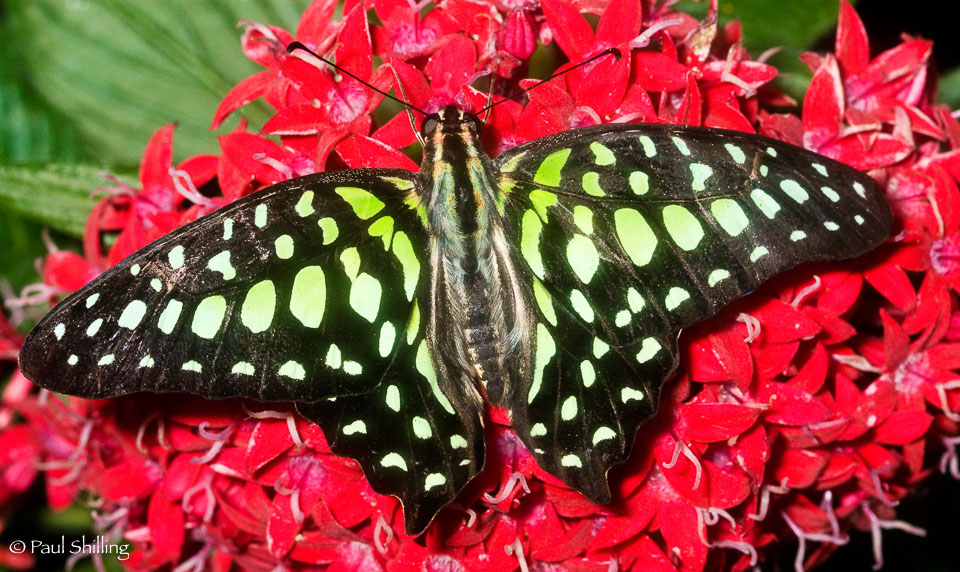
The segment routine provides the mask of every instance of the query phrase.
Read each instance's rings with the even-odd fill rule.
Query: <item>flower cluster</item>
[[[882,247],[852,262],[811,264],[784,274],[681,336],[682,368],[665,389],[658,418],[642,427],[631,459],[610,472],[614,503],[597,506],[540,469],[501,415],[487,428],[487,468],[418,540],[404,535],[399,502],[372,491],[355,462],[332,455],[320,430],[288,409],[274,411],[254,402],[132,397],[100,402],[38,394],[19,373],[5,388],[0,415],[0,509],[42,474],[51,506],[64,507],[90,492],[101,532],[137,546],[127,568],[267,570],[327,566],[332,570],[526,570],[541,562],[543,570],[662,570],[749,569],[779,545],[796,546],[796,569],[820,563],[857,528],[874,534],[878,565],[884,529],[923,532],[895,518],[895,505],[936,469],[928,460],[941,454],[940,470],[960,479],[960,147],[960,123],[935,98],[930,41],[906,37],[898,46],[871,59],[865,29],[851,6],[842,1],[835,53],[803,57],[814,74],[799,116],[767,111],[792,102],[769,85],[777,70],[744,51],[738,25],[717,26],[715,0],[702,23],[653,0],[446,0],[425,14],[408,0],[346,1],[341,19],[333,19],[337,0],[315,0],[303,15],[295,35],[276,27],[247,22],[241,43],[246,56],[266,68],[231,89],[214,116],[213,127],[244,105],[261,97],[277,111],[258,134],[244,124],[220,138],[220,153],[171,165],[172,127],[160,128],[144,152],[139,189],[118,186],[90,215],[84,257],[55,251],[47,257],[43,275],[48,294],[73,291],[101,271],[165,232],[257,189],[312,172],[349,167],[418,167],[402,150],[416,141],[405,114],[380,120],[381,96],[353,78],[285,49],[293,39],[335,59],[340,68],[383,91],[393,88],[422,110],[434,111],[448,104],[478,110],[489,96],[469,85],[484,77],[497,97],[524,88],[530,56],[539,45],[553,43],[574,64],[611,46],[625,54],[577,69],[493,110],[482,137],[492,156],[524,141],[576,127],[610,122],[664,122],[732,129],[774,136],[867,171],[883,186],[896,218],[894,234]],[[21,339],[0,321],[0,359],[10,359]],[[120,233],[106,253],[102,237]],[[583,13],[599,15],[595,29]]]

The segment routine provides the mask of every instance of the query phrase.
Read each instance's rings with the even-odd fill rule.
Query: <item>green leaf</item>
[[[239,21],[245,19],[293,28],[308,0],[169,0],[162,2],[129,2],[121,0],[34,0],[5,3],[11,36],[10,41],[22,49],[17,61],[42,97],[71,121],[82,139],[84,155],[93,160],[135,165],[144,143],[159,126],[178,120],[175,151],[177,158],[217,150],[215,134],[207,129],[220,99],[240,80],[261,69],[241,54]],[[267,118],[266,106],[248,106],[244,111],[256,126]]]
[[[719,4],[719,17],[721,27],[734,19],[742,23],[744,45],[754,58],[770,48],[780,48],[779,52],[769,59],[769,63],[778,68],[779,73],[775,83],[777,87],[800,102],[813,74],[798,60],[801,54],[812,47],[817,40],[835,30],[840,7],[836,1],[812,0],[792,0],[788,2],[781,0],[721,0]],[[689,13],[701,19],[706,17],[708,3],[685,0],[674,6],[678,10]]]
[[[92,165],[80,164],[49,164],[40,166],[0,166],[0,210],[19,215],[74,237],[81,237],[87,217],[96,201],[90,196],[93,189],[106,186],[102,175],[103,169]],[[135,185],[135,176],[128,179],[131,185]]]
[[[55,159],[72,160],[78,156],[76,134],[64,119],[43,103],[23,76],[19,53],[12,42],[8,22],[0,18],[0,162],[39,162]]]
[[[957,109],[960,105],[960,67],[956,67],[942,74],[939,80],[940,100],[952,109]]]

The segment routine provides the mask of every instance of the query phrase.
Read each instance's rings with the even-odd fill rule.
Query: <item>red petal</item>
[[[169,172],[172,162],[172,154],[173,134],[176,124],[169,124],[155,131],[147,145],[141,159],[139,178],[141,185],[144,190],[154,187],[162,187],[170,185],[171,178]]]
[[[363,80],[369,79],[372,69],[372,48],[367,19],[365,10],[358,5],[342,20],[342,28],[338,36],[339,47],[336,52],[337,64],[344,69]]]
[[[348,165],[353,168],[400,168],[416,172],[419,168],[411,159],[401,152],[386,145],[372,138],[359,135],[353,135],[346,138],[336,146],[336,150]]]
[[[885,264],[869,270],[864,274],[867,281],[892,303],[904,311],[909,311],[915,306],[916,298],[912,284],[906,273],[899,267],[889,264]]]
[[[525,10],[515,10],[508,15],[503,29],[503,50],[523,61],[530,57],[537,47],[537,42],[530,13]]]
[[[884,352],[886,367],[888,371],[894,371],[906,358],[910,351],[910,340],[908,335],[903,329],[885,310],[881,309],[880,313],[883,325],[884,331],[883,339],[884,343]]]
[[[750,311],[750,314],[761,322],[763,340],[767,343],[778,344],[797,340],[815,335],[820,331],[819,325],[803,313],[792,306],[776,299],[769,299],[757,308]]]
[[[296,32],[297,39],[307,45],[316,48],[326,40],[327,29],[331,26],[331,21],[339,1],[335,0],[314,0],[304,11],[300,18]]]
[[[724,441],[742,433],[753,425],[760,413],[760,409],[739,405],[720,403],[688,403],[680,406],[680,413],[684,421],[683,434],[688,439],[699,442],[711,442]]]
[[[443,100],[442,103],[451,103],[455,101],[462,88],[471,80],[476,61],[476,49],[474,43],[462,35],[454,35],[448,39],[440,50],[432,56],[426,67],[426,75],[430,77],[433,90],[433,97]]]
[[[71,292],[78,289],[97,276],[99,272],[84,257],[68,251],[55,251],[47,255],[44,265],[43,278],[44,283]]]
[[[846,0],[841,0],[835,49],[840,67],[846,77],[861,73],[867,66],[869,62],[869,44],[865,27],[851,4]]]
[[[203,465],[192,462],[198,455],[190,454],[180,454],[175,457],[167,468],[160,490],[162,490],[166,497],[175,500],[181,499],[186,491],[195,485],[200,474],[204,469]]]
[[[278,457],[293,446],[290,430],[285,421],[260,421],[256,426],[247,444],[246,451],[246,465],[248,473],[254,473],[268,463]]]
[[[276,494],[273,500],[273,510],[268,521],[266,532],[267,547],[274,558],[281,559],[291,549],[300,530],[300,526],[293,517],[290,495]]]
[[[180,559],[181,550],[185,535],[184,513],[180,503],[170,499],[160,489],[152,494],[147,509],[147,522],[150,532],[151,547],[167,562],[176,562]]]
[[[162,475],[160,467],[153,462],[137,456],[124,457],[122,462],[108,468],[98,475],[99,484],[96,488],[107,500],[119,502],[127,502],[142,497],[148,493],[160,479]]]
[[[677,61],[659,52],[646,52],[638,51],[633,54],[633,66],[634,74],[633,81],[638,83],[645,90],[654,92],[665,91],[674,91],[686,87],[688,69]]]
[[[700,539],[698,528],[700,520],[693,506],[686,502],[665,502],[660,503],[658,514],[661,532],[668,547],[668,552],[676,556],[681,562],[684,570],[702,570],[706,563],[708,548]]]
[[[336,122],[330,117],[329,110],[318,108],[311,104],[302,104],[279,110],[263,127],[262,132],[283,135],[310,135],[335,130],[330,127]]]
[[[826,421],[834,416],[833,411],[817,398],[799,389],[784,383],[766,382],[761,385],[757,400],[762,403],[769,403],[770,407],[764,417],[765,422],[784,425],[801,426]]]
[[[220,103],[215,113],[210,129],[217,129],[226,117],[235,110],[252,101],[264,95],[267,89],[273,82],[279,80],[276,70],[266,70],[246,78],[232,88]]]
[[[872,133],[865,134],[861,133],[843,137],[822,146],[817,151],[826,156],[843,162],[853,167],[864,171],[889,166],[903,160],[914,150],[912,146],[891,135],[883,133],[876,134]]]
[[[826,350],[821,342],[818,341],[810,357],[804,364],[798,373],[788,381],[789,384],[811,394],[815,394],[820,391],[826,379],[828,364],[828,359]]]
[[[803,139],[803,143],[806,148],[817,151],[828,142],[836,138],[839,132],[844,115],[845,97],[842,82],[836,60],[828,55],[814,74],[805,96],[802,117],[805,132]]]
[[[630,41],[640,33],[642,18],[642,3],[635,0],[612,0],[602,14],[597,27],[596,40],[598,45],[615,47]]]
[[[770,462],[774,468],[772,480],[776,482],[782,482],[786,478],[786,485],[790,488],[806,488],[812,486],[827,464],[829,453],[825,451],[806,449],[785,449]]]
[[[693,73],[687,74],[687,88],[681,101],[680,106],[675,117],[675,122],[678,124],[696,126],[701,125],[702,115],[702,108],[699,87]]]
[[[877,442],[892,445],[904,445],[923,437],[929,428],[933,420],[933,416],[921,411],[895,411],[880,425],[876,429],[874,434]]]
[[[841,273],[843,277],[841,281],[828,283],[824,279],[823,290],[817,300],[817,307],[838,316],[845,313],[853,306],[860,294],[862,287],[862,275],[858,273]]]
[[[595,40],[593,31],[584,17],[564,0],[541,0],[540,4],[547,22],[558,45],[571,61],[578,62],[589,56],[589,50],[594,46]]]

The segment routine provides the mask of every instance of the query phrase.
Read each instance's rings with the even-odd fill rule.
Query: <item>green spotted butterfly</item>
[[[408,532],[417,534],[480,470],[484,462],[484,402],[508,409],[517,432],[541,467],[599,504],[611,500],[605,473],[628,456],[638,427],[656,413],[661,386],[677,366],[677,333],[755,288],[768,277],[806,261],[850,258],[873,248],[890,234],[891,214],[876,184],[867,175],[803,149],[752,134],[672,125],[617,124],[571,130],[515,147],[492,160],[478,144],[479,118],[450,106],[423,120],[425,151],[420,171],[361,169],[317,174],[283,182],[243,198],[146,246],[56,306],[31,332],[19,357],[24,375],[51,390],[95,399],[139,392],[189,392],[216,399],[234,396],[296,403],[300,413],[321,426],[334,452],[357,460],[375,490],[401,498]]]

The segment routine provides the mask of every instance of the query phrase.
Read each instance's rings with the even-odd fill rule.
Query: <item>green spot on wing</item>
[[[371,236],[380,236],[384,244],[384,249],[388,251],[393,234],[394,221],[393,217],[385,216],[380,218],[369,227],[368,231]]]
[[[520,248],[521,254],[528,265],[535,275],[543,280],[545,273],[540,251],[540,239],[543,226],[537,215],[531,210],[527,210],[522,217],[521,226],[521,241]]]
[[[382,290],[379,280],[366,273],[361,273],[354,282],[351,287],[349,302],[352,308],[359,314],[365,318],[372,324],[379,312]]]
[[[226,307],[226,300],[223,296],[215,295],[203,299],[196,308],[191,326],[192,331],[199,337],[207,339],[213,339],[217,334],[222,324],[225,315]]]
[[[323,245],[328,245],[335,241],[339,234],[338,226],[335,220],[329,217],[326,217],[319,219],[318,224],[321,229],[323,237]]]
[[[650,262],[658,242],[656,235],[639,211],[629,208],[618,209],[614,214],[615,230],[622,247],[634,265],[639,266],[644,266]]]
[[[183,303],[174,299],[170,299],[165,308],[161,313],[158,320],[158,328],[165,334],[170,334],[173,330],[179,318],[183,307]]]
[[[420,262],[407,235],[402,231],[398,231],[395,236],[393,243],[393,253],[401,264],[404,281],[404,288],[405,294],[408,300],[412,300],[415,289],[419,279],[420,269]]]
[[[126,306],[118,320],[118,326],[132,330],[138,326],[145,315],[147,308],[146,304],[142,301],[138,300],[134,300]]]
[[[557,195],[551,192],[539,189],[536,189],[530,192],[529,197],[532,205],[543,221],[547,222],[547,208],[557,203]]]
[[[393,452],[384,456],[381,460],[381,465],[385,468],[393,467],[398,468],[406,472],[408,470],[406,462],[398,453]]]
[[[635,195],[645,195],[649,190],[649,177],[645,172],[639,171],[633,171],[629,176],[629,184]]]
[[[587,207],[580,205],[576,205],[574,208],[574,223],[583,233],[589,235],[593,233],[593,211]]]
[[[668,232],[676,244],[684,250],[689,251],[696,249],[704,235],[703,229],[698,219],[683,206],[671,204],[663,208],[663,220]]]
[[[255,210],[254,224],[259,228],[263,228],[267,222],[268,208],[266,204],[259,204]]]
[[[312,204],[314,196],[314,192],[309,190],[303,193],[295,206],[295,210],[300,217],[305,217],[313,214],[315,210]]]
[[[557,318],[550,294],[539,280],[534,277],[533,284],[534,298],[543,315],[551,325],[557,326]]]
[[[760,211],[769,219],[773,219],[781,208],[777,201],[762,189],[754,189],[751,193],[751,198]]]
[[[394,346],[396,339],[396,329],[391,322],[384,322],[380,329],[378,349],[381,357],[387,357],[391,352]]]
[[[278,370],[278,374],[296,380],[304,380],[306,373],[302,365],[295,361],[291,360],[284,363]]]
[[[170,264],[173,269],[177,269],[181,268],[184,264],[184,248],[182,245],[178,245],[172,248],[168,254],[168,260]]]
[[[363,189],[355,187],[336,187],[335,192],[343,198],[353,209],[357,217],[363,220],[367,220],[384,208],[385,204],[369,192]]]
[[[711,204],[711,211],[724,231],[731,236],[737,236],[748,226],[749,220],[740,205],[734,199],[718,199]]]
[[[278,257],[285,260],[290,259],[294,253],[294,242],[291,236],[287,234],[283,234],[275,240],[275,250]]]
[[[319,327],[325,310],[326,294],[326,284],[323,269],[318,265],[303,267],[295,276],[290,301],[290,311],[304,326],[312,328]]]
[[[251,287],[248,291],[241,308],[241,321],[251,332],[256,333],[266,331],[271,325],[274,315],[276,303],[276,292],[274,284],[271,280],[264,280]]]
[[[220,252],[209,260],[207,265],[208,269],[221,273],[224,280],[230,280],[236,277],[236,271],[232,265],[230,259],[231,255],[230,251],[226,250]]]
[[[452,415],[456,413],[451,404],[441,391],[438,385],[435,371],[429,355],[429,351],[427,347],[426,340],[421,340],[417,353],[415,361],[415,365],[417,369],[427,380],[431,388],[433,396],[448,413]]]
[[[401,400],[399,390],[396,385],[391,385],[387,387],[385,399],[386,405],[395,412],[400,412]]]
[[[567,246],[566,254],[569,263],[574,272],[580,279],[583,283],[589,283],[592,279],[599,265],[599,256],[595,245],[590,239],[582,235],[577,234],[572,237]]]
[[[589,147],[594,154],[594,162],[600,166],[607,166],[612,165],[616,162],[616,158],[613,152],[609,148],[598,142],[592,142]]]
[[[665,305],[666,309],[671,311],[677,308],[683,302],[689,299],[690,297],[689,293],[684,289],[679,287],[672,287],[669,291],[665,299]]]
[[[690,168],[693,179],[692,184],[693,191],[701,192],[705,190],[705,185],[706,181],[713,173],[713,169],[708,165],[696,162],[690,164]]]
[[[727,151],[730,155],[737,163],[742,164],[745,162],[746,157],[744,151],[738,146],[731,143],[726,143],[724,146]]]
[[[545,367],[549,364],[551,359],[556,352],[556,344],[546,327],[538,322],[537,329],[536,348],[534,378],[533,382],[530,387],[527,398],[528,403],[532,403],[539,392],[542,384]]]
[[[351,282],[355,280],[359,271],[360,259],[359,253],[356,247],[351,247],[346,249],[341,253],[340,260],[344,267],[345,272]]]
[[[534,177],[534,183],[547,186],[558,186],[561,180],[561,171],[566,163],[572,150],[568,148],[556,151],[547,156],[540,165]]]
[[[605,192],[600,185],[599,178],[599,173],[592,171],[584,173],[581,180],[582,187],[587,194],[596,197],[604,197],[606,193]]]

